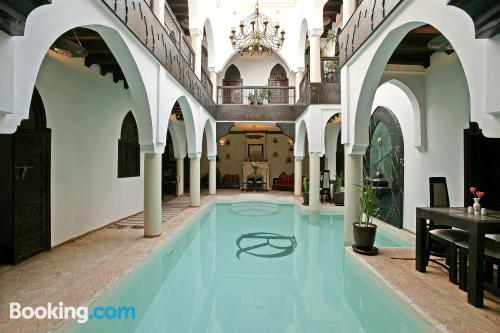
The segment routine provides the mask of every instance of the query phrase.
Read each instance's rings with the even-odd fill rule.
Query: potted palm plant
[[[309,187],[309,181],[307,177],[307,176],[303,178],[303,205],[309,206],[309,191],[308,193]]]
[[[344,179],[343,172],[341,172],[336,175],[335,183],[334,196],[334,201],[335,205],[339,206],[343,206],[344,204]]]
[[[373,215],[377,210],[375,197],[376,195],[376,189],[372,182],[368,181],[365,186],[361,186],[361,194],[358,211],[358,221],[353,224],[354,240],[355,244],[353,248],[357,252],[373,255],[378,253],[378,250],[374,247],[377,225],[373,223]]]

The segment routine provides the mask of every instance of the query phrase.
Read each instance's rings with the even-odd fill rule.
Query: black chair
[[[323,170],[322,172],[321,170],[320,185],[320,199],[322,204],[325,200],[327,203],[331,203],[332,199],[331,200],[330,183],[330,171],[328,170]]]
[[[427,247],[429,250],[427,254],[427,261],[431,261],[446,268],[449,273],[449,281],[458,285],[457,268],[457,243],[469,240],[467,231],[455,229],[445,225],[435,225],[431,220],[428,224],[427,243]],[[444,177],[429,177],[430,207],[450,207],[446,178]],[[447,267],[438,261],[429,258],[431,255],[439,257],[446,258]]]
[[[492,283],[494,282],[494,274],[493,265],[497,265],[497,272],[500,270],[500,234],[490,234],[486,235],[485,244],[485,255],[484,270],[485,282]],[[467,241],[462,241],[457,243],[459,254],[459,288],[464,291],[467,291],[467,280],[468,258],[469,245]],[[500,288],[500,275],[497,273],[497,282],[496,286],[497,290],[497,295]]]

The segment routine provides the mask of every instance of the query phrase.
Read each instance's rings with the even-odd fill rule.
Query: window
[[[134,117],[131,111],[129,111],[123,121],[121,131],[121,136],[118,142],[118,178],[135,177],[140,176],[140,150],[137,125]]]

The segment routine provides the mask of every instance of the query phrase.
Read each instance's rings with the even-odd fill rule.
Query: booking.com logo
[[[21,304],[17,302],[11,302],[9,309],[10,319],[33,319],[33,318],[41,320],[46,319],[75,319],[80,324],[85,323],[89,320],[94,319],[116,319],[135,320],[136,316],[135,307],[129,306],[96,306],[89,312],[89,307],[85,306],[76,307],[72,306],[65,306],[63,302],[59,302],[55,307],[50,301],[46,306],[30,307],[32,306],[21,306]]]

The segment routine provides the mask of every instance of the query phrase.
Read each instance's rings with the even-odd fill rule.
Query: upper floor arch
[[[146,149],[154,149],[156,140],[155,123],[152,113],[155,108],[156,94],[155,83],[148,80],[152,71],[157,68],[157,64],[120,22],[115,20],[106,10],[92,2],[81,0],[73,1],[58,1],[47,6],[43,6],[33,11],[28,18],[24,35],[18,37],[14,40],[8,36],[0,37],[4,42],[15,44],[15,48],[10,49],[16,54],[6,58],[12,60],[3,62],[0,66],[2,73],[12,73],[4,79],[12,79],[11,90],[4,91],[0,94],[6,94],[6,100],[12,100],[11,106],[0,119],[0,132],[5,133],[13,133],[20,122],[28,117],[29,104],[41,64],[51,46],[57,38],[66,32],[77,27],[84,27],[95,31],[101,36],[122,69],[128,83],[133,102],[142,147]],[[61,11],[67,14],[61,16]]]
[[[429,25],[437,29],[451,44],[460,62],[468,91],[470,115],[471,121],[478,122],[486,136],[500,136],[500,119],[498,113],[500,101],[496,93],[492,91],[492,83],[497,82],[500,71],[500,59],[492,56],[495,48],[500,47],[500,41],[492,40],[476,39],[474,26],[469,16],[459,9],[447,5],[447,0],[425,3],[418,1],[408,1],[401,3],[397,12],[388,17],[363,46],[363,52],[355,53],[342,69],[342,80],[343,102],[342,107],[345,114],[342,134],[344,143],[348,144],[348,150],[353,153],[363,153],[368,143],[368,122],[374,95],[389,59],[405,36],[412,30],[425,25]],[[485,62],[488,66],[488,71],[483,70]],[[456,29],[457,24],[461,25],[462,29]]]

